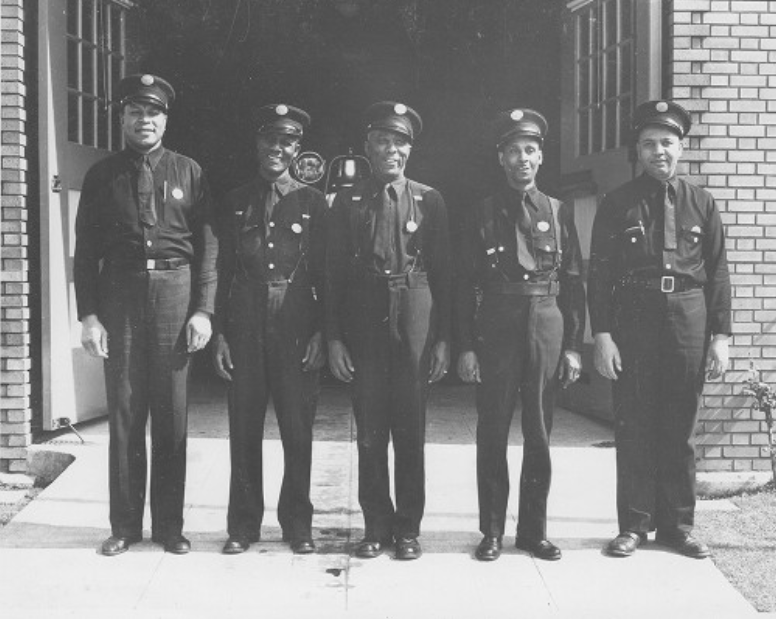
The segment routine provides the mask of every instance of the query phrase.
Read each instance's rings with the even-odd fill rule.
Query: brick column
[[[752,360],[762,372],[762,379],[776,387],[776,2],[764,0],[746,1],[674,0],[670,20],[668,45],[673,47],[670,68],[673,78],[670,96],[690,110],[695,123],[685,155],[690,178],[714,194],[725,224],[733,288],[734,337],[731,343],[731,369],[723,382],[710,383],[706,387],[700,425],[700,471],[737,471],[770,470],[763,414],[751,412],[749,399],[740,394]]]
[[[26,468],[26,448],[31,442],[30,372],[31,368],[28,260],[26,158],[26,132],[24,38],[23,29],[24,19],[23,0],[2,0],[2,19],[1,30],[2,52],[0,62],[2,74],[1,139],[2,157],[1,164],[2,200],[0,208],[0,232],[2,239],[0,254],[0,401],[0,472],[23,472]]]

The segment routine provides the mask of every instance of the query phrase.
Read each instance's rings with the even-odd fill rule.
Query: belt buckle
[[[146,262],[146,269],[149,270],[155,270],[155,260],[151,259],[147,259]]]
[[[661,292],[666,293],[670,293],[674,292],[675,288],[675,276],[661,276],[660,287]]]

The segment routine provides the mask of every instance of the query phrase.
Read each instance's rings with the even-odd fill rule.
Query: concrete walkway
[[[689,560],[651,543],[627,560],[605,557],[600,549],[616,531],[614,460],[610,428],[565,411],[558,411],[553,437],[554,478],[549,507],[549,536],[565,553],[561,562],[541,562],[513,547],[521,450],[518,415],[509,442],[512,485],[504,556],[494,563],[479,563],[471,553],[479,540],[475,476],[473,390],[462,386],[440,386],[434,392],[429,412],[427,454],[427,504],[421,540],[426,554],[416,562],[397,562],[387,555],[368,561],[350,557],[350,549],[364,531],[357,500],[357,459],[348,399],[344,389],[325,385],[317,420],[313,470],[314,532],[319,552],[295,557],[281,541],[275,510],[282,471],[282,453],[273,414],[268,415],[265,455],[267,508],[262,540],[243,555],[225,556],[219,553],[224,540],[229,469],[225,405],[221,387],[200,385],[192,405],[185,532],[194,545],[191,555],[171,556],[147,540],[117,558],[102,557],[97,550],[108,533],[107,423],[98,422],[79,428],[87,443],[82,445],[73,434],[62,435],[44,447],[73,454],[76,458],[64,473],[0,532],[0,615],[4,618],[190,618],[194,617],[337,618],[573,618],[741,619],[758,615],[708,560]]]

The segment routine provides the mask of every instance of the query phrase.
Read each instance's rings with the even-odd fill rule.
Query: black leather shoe
[[[411,560],[418,559],[422,554],[422,549],[420,544],[416,538],[400,538],[396,540],[395,560]]]
[[[240,554],[247,551],[249,549],[251,542],[247,537],[241,536],[230,536],[226,541],[222,549],[223,554],[231,555]]]
[[[475,552],[475,557],[480,561],[495,561],[500,557],[502,549],[502,540],[500,537],[484,536],[478,546]]]
[[[645,533],[640,533],[629,531],[624,531],[608,543],[607,552],[610,556],[619,557],[628,557],[634,554],[637,548],[646,541],[647,537]]]
[[[142,536],[130,536],[126,537],[118,536],[111,536],[102,543],[101,552],[104,556],[115,556],[126,552],[132,544],[142,541]]]
[[[312,539],[306,538],[293,540],[290,545],[291,549],[294,554],[311,554],[315,552],[315,545]]]
[[[189,553],[191,549],[191,545],[188,539],[187,539],[181,534],[174,534],[162,539],[156,537],[152,538],[152,541],[161,544],[166,552],[173,554],[181,555]]]
[[[391,545],[392,541],[391,539],[379,540],[364,538],[357,545],[355,551],[355,555],[360,558],[366,558],[364,559],[374,558],[381,555],[387,547]]]
[[[710,556],[710,549],[705,543],[688,534],[679,533],[665,534],[659,531],[656,535],[656,543],[667,546],[679,553],[690,558],[701,559],[706,558]]]
[[[527,551],[534,555],[536,558],[549,561],[559,560],[562,556],[559,548],[547,540],[530,540],[521,538],[517,538],[515,544],[516,548]]]

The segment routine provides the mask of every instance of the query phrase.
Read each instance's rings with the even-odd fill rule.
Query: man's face
[[[142,152],[148,152],[154,149],[159,145],[166,130],[167,114],[160,108],[152,104],[136,102],[129,102],[123,107],[121,117],[122,130],[126,140],[133,149]]]
[[[666,127],[648,125],[640,132],[636,147],[638,158],[646,173],[658,180],[665,181],[675,176],[676,168],[683,151],[683,146],[680,136]]]
[[[411,152],[412,146],[408,138],[398,133],[381,130],[369,131],[365,145],[365,151],[371,165],[373,174],[385,182],[390,182],[403,178],[406,164]]]
[[[265,178],[270,179],[277,178],[284,174],[300,150],[300,143],[297,137],[279,133],[265,133],[257,135],[257,154],[260,174]]]
[[[543,154],[540,143],[534,138],[523,136],[516,136],[503,145],[500,149],[498,154],[499,162],[505,173],[508,184],[514,188],[525,190],[535,185],[535,177],[543,161]]]

